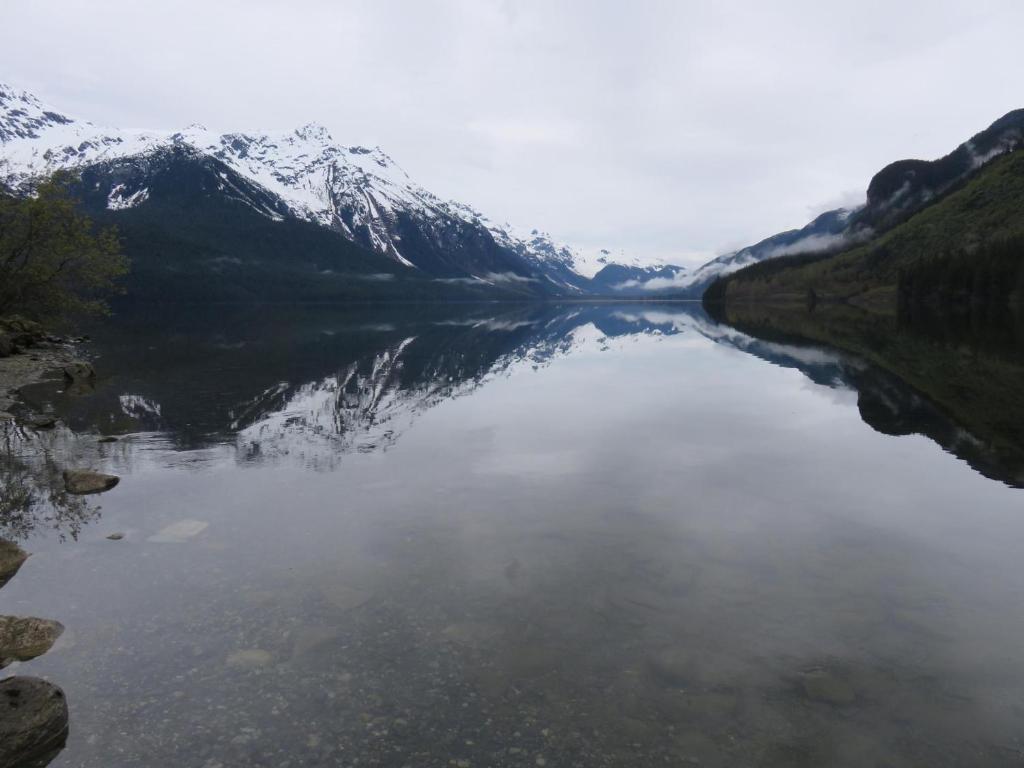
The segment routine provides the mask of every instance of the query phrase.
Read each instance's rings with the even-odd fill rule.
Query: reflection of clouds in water
[[[829,378],[830,357],[722,332],[720,346],[704,340],[717,329],[697,317],[689,334],[668,333],[691,323],[666,310],[608,313],[588,309],[539,321],[524,335],[449,330],[383,339],[300,374],[292,359],[232,395],[231,443],[185,452],[165,438],[137,436],[101,450],[135,450],[161,469],[126,477],[104,514],[130,541],[108,547],[84,569],[71,557],[49,558],[56,582],[79,575],[75,593],[55,592],[76,624],[77,647],[51,661],[79,689],[111,691],[81,713],[80,731],[99,735],[76,743],[75,764],[189,764],[165,751],[202,701],[204,727],[178,753],[242,765],[253,754],[323,765],[340,753],[305,752],[310,732],[354,758],[379,754],[380,743],[430,755],[439,734],[458,728],[460,756],[475,765],[494,762],[491,744],[516,744],[553,764],[567,755],[587,765],[659,765],[699,759],[703,765],[880,764],[969,764],[980,743],[1012,744],[1017,724],[1001,722],[1024,684],[1013,662],[1020,626],[1013,501],[993,485],[956,496],[966,477],[913,441],[890,441],[866,429],[855,412],[806,395],[795,370]],[[447,401],[394,451],[385,451],[425,411]],[[778,366],[730,353],[732,339]],[[335,471],[315,473],[269,465],[278,460]],[[138,737],[125,741],[116,725],[139,722]],[[886,388],[878,398],[887,409],[903,407]],[[693,354],[671,354],[693,339],[705,348]],[[966,523],[964,498],[979,504]]]
[[[802,390],[807,391],[834,404],[845,407],[856,406],[860,394],[847,383],[837,379],[833,384],[822,385],[804,377],[802,381]]]
[[[241,457],[249,462],[278,461],[288,457],[314,469],[335,468],[346,454],[384,450],[393,445],[412,425],[419,415],[444,401],[470,393],[497,375],[510,375],[516,371],[548,365],[555,357],[579,352],[585,348],[606,349],[610,343],[626,341],[631,335],[612,340],[591,321],[555,330],[550,337],[528,339],[510,352],[485,361],[485,367],[474,369],[460,359],[460,349],[447,350],[436,366],[428,369],[430,375],[414,381],[404,379],[405,359],[413,350],[417,337],[409,337],[376,354],[371,361],[354,361],[338,374],[297,386],[284,382],[269,388],[241,408],[233,410],[233,428],[238,430],[236,440]],[[500,333],[538,325],[535,320],[505,320],[497,317],[435,322],[487,333]],[[525,472],[541,472],[541,464],[523,457]]]
[[[567,308],[555,306],[475,307],[463,312],[368,315],[364,313],[315,315],[295,331],[286,323],[262,320],[270,330],[262,333],[248,321],[240,328],[259,336],[262,345],[242,342],[211,354],[187,334],[180,337],[188,354],[173,358],[191,365],[184,370],[155,366],[150,380],[133,376],[119,398],[113,389],[108,400],[94,410],[101,415],[94,428],[114,435],[141,429],[160,430],[108,448],[103,461],[121,467],[149,465],[155,460],[153,448],[166,441],[207,448],[207,454],[192,453],[194,466],[207,466],[223,453],[208,448],[218,444],[242,462],[287,461],[323,469],[336,467],[346,454],[386,450],[408,431],[420,414],[450,399],[475,391],[497,377],[543,368],[566,356],[579,357],[657,343],[679,350],[736,350],[784,368],[796,369],[817,385],[807,388],[833,403],[859,406],[866,390],[874,400],[861,412],[863,420],[881,431],[923,430],[954,453],[972,444],[974,453],[983,453],[977,444],[925,425],[928,414],[894,384],[881,386],[862,361],[821,347],[758,338],[710,320],[699,303],[663,303],[638,305],[577,304]],[[181,395],[178,379],[197,383],[195,395]],[[643,363],[664,366],[669,355]],[[101,402],[103,392],[77,402]],[[206,323],[199,331],[202,340],[210,333]],[[692,365],[706,364],[700,356],[691,357]],[[920,411],[913,425],[907,413]],[[524,472],[540,471],[531,464]]]
[[[761,342],[763,349],[770,353],[774,353],[791,361],[795,364],[814,366],[838,365],[846,360],[842,355],[817,347],[787,345],[771,342]]]
[[[473,465],[473,470],[479,474],[526,476],[558,478],[582,472],[586,465],[586,451],[568,449],[555,451],[539,451],[533,450],[513,453],[503,452],[492,452],[480,457]]]
[[[663,311],[646,310],[641,312],[616,312],[614,316],[631,323],[644,323],[656,326],[664,326],[675,332],[681,332],[689,327],[693,327],[694,323],[693,317],[685,313],[674,313]]]
[[[510,331],[531,326],[536,325],[536,321],[526,320],[512,320],[500,318],[470,318],[463,320],[451,320],[437,321],[433,323],[435,326],[464,327],[475,328],[494,331]]]
[[[482,360],[479,369],[459,360],[464,352],[458,345],[410,381],[405,359],[415,348],[416,337],[410,336],[377,353],[372,359],[353,362],[337,374],[299,385],[283,382],[269,388],[242,407],[233,409],[232,429],[237,430],[236,444],[244,461],[279,461],[287,457],[307,466],[322,469],[336,467],[346,454],[383,450],[396,443],[422,413],[447,400],[473,391],[498,375],[549,365],[556,357],[624,349],[624,345],[673,338],[673,347],[705,347],[712,341],[738,347],[764,346],[762,342],[710,323],[694,308],[674,312],[667,308],[589,312],[576,308],[541,322],[536,318],[506,317],[469,317],[435,321],[431,325],[464,328],[488,339],[533,328],[535,332],[505,354]],[[578,461],[570,452],[529,452],[507,460],[504,465],[483,464],[476,468],[483,473],[516,473],[539,476],[578,471]],[[833,364],[839,357],[816,350],[773,344],[761,350],[778,359],[793,358],[789,365]],[[599,326],[602,317],[616,321],[606,329]],[[696,331],[692,336],[680,337],[684,330]]]

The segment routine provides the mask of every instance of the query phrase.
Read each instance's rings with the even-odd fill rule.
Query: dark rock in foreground
[[[49,650],[64,631],[63,625],[55,621],[31,617],[0,616],[0,669],[15,661],[27,661],[37,657]]]
[[[18,571],[29,555],[14,543],[0,539],[0,587],[3,587]]]
[[[118,484],[120,477],[87,470],[66,470],[63,474],[66,489],[68,493],[79,495],[98,493],[110,490]]]
[[[51,762],[64,746],[69,731],[67,702],[63,691],[58,687],[42,679],[29,677],[10,677],[0,682],[0,765],[9,768],[41,768]]]

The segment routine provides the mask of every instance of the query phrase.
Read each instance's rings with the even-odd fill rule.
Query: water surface
[[[59,382],[29,391],[33,403],[60,413],[65,426],[50,434],[6,433],[5,478],[39,489],[4,529],[34,555],[0,594],[0,613],[54,617],[69,629],[50,653],[5,671],[49,677],[66,689],[72,736],[54,766],[672,766],[1020,766],[1024,757],[1024,586],[1021,475],[951,414],[881,367],[829,347],[757,338],[711,321],[696,304],[362,309],[281,308],[121,316],[95,333],[96,389],[68,393]],[[76,506],[48,493],[61,466],[95,467],[123,476],[117,489]]]

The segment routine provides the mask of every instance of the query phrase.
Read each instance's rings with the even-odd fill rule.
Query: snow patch
[[[107,209],[116,211],[128,209],[132,208],[148,199],[149,195],[149,191],[146,187],[129,194],[125,194],[125,184],[117,184],[112,188],[107,200]]]

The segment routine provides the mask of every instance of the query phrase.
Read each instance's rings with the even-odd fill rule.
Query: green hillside
[[[902,224],[867,243],[837,254],[813,254],[780,258],[750,266],[718,281],[705,294],[706,300],[731,302],[815,303],[819,301],[846,301],[886,311],[895,311],[900,299],[934,303],[972,299],[1019,302],[1024,294],[1024,152],[1016,152],[993,161],[981,171]]]

